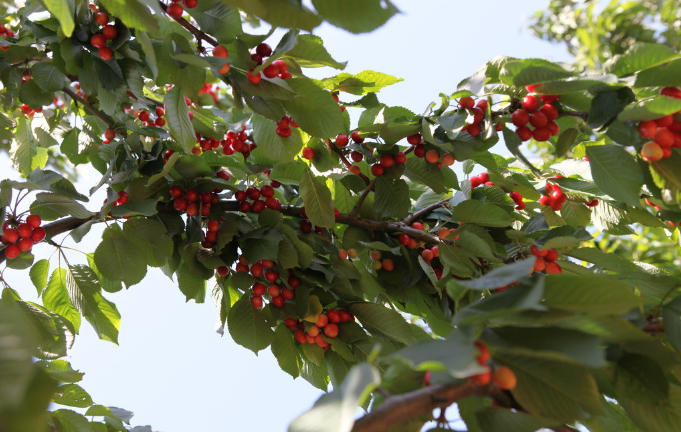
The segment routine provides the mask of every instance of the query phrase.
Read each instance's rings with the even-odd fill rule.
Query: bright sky
[[[154,430],[168,432],[205,431],[284,431],[291,420],[310,407],[321,393],[301,378],[295,380],[280,370],[269,350],[262,351],[259,356],[234,343],[228,335],[221,337],[214,330],[217,311],[209,297],[204,304],[187,303],[176,285],[155,268],[150,270],[145,280],[127,290],[105,296],[117,304],[123,317],[118,346],[98,340],[88,323],[84,321],[70,360],[73,366],[86,374],[81,384],[99,404],[124,408],[134,412],[133,425],[152,425]],[[498,55],[547,58],[557,61],[569,61],[569,56],[563,47],[550,45],[535,38],[524,27],[524,22],[535,11],[544,7],[548,0],[478,0],[474,2],[458,0],[392,0],[402,12],[374,33],[354,36],[328,25],[323,26],[314,33],[322,37],[329,52],[339,61],[350,60],[345,72],[354,73],[370,69],[404,78],[403,82],[387,88],[378,95],[383,104],[403,106],[420,114],[431,101],[439,101],[438,93],[453,93],[459,81],[473,73],[487,61]],[[36,293],[26,272],[8,270],[5,275],[26,300],[36,301]],[[89,253],[96,249],[101,231],[94,229],[76,248]],[[83,180],[77,187],[84,194],[100,179],[92,177]],[[332,76],[333,70],[319,70],[309,74],[316,78]],[[52,251],[45,245],[36,248],[37,259]],[[94,210],[104,198],[95,196],[88,207]],[[72,253],[71,262],[85,263],[82,254]],[[341,94],[341,100],[355,100],[354,96]],[[51,270],[58,265],[54,255]],[[270,41],[274,47],[278,40]]]

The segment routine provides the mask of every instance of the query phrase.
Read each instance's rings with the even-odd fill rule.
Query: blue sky
[[[176,285],[156,269],[151,269],[139,285],[106,297],[116,303],[122,315],[120,346],[99,340],[87,323],[83,325],[70,360],[74,367],[87,374],[81,384],[99,404],[121,407],[135,412],[132,425],[152,425],[155,430],[167,432],[204,431],[284,431],[291,420],[311,406],[321,393],[301,378],[295,380],[280,370],[269,349],[258,356],[235,344],[228,335],[222,337],[214,331],[217,312],[209,297],[204,304],[187,303]],[[453,93],[459,81],[473,73],[487,61],[498,55],[547,58],[557,61],[568,61],[570,57],[565,48],[535,39],[524,27],[525,20],[547,4],[547,0],[479,0],[474,2],[455,0],[392,0],[402,12],[374,33],[354,36],[328,25],[323,26],[314,32],[322,37],[329,52],[339,61],[349,61],[345,72],[354,73],[370,69],[404,78],[403,82],[387,88],[379,94],[379,99],[389,105],[400,105],[420,114],[431,101],[439,101],[438,93]],[[26,272],[10,271],[4,274],[25,299],[36,301],[36,294]],[[94,229],[83,241],[73,247],[91,253],[96,248],[101,230]],[[84,193],[100,179],[87,173],[77,188]],[[333,75],[333,70],[316,70],[309,74],[318,79]],[[37,259],[53,252],[45,244],[36,248]],[[96,195],[88,206],[93,210],[104,199]],[[72,262],[86,262],[81,254],[72,253]],[[341,94],[341,100],[354,100],[354,96]],[[279,41],[274,38],[269,43],[274,46]],[[52,269],[58,264],[53,258]]]

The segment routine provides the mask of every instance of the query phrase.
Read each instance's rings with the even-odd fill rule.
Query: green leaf
[[[131,218],[123,224],[123,234],[125,238],[134,243],[144,252],[148,265],[155,267],[162,267],[173,254],[173,243],[170,237],[166,233],[166,228],[162,223],[152,219],[140,218]]]
[[[321,430],[328,432],[347,432],[351,430],[354,423],[355,414],[356,410],[380,382],[380,375],[375,366],[365,363],[361,363],[352,368],[341,385],[332,392],[321,396],[310,410],[295,418],[289,426],[288,432],[309,432]]]
[[[53,193],[37,193],[36,200],[31,206],[31,213],[40,215],[43,220],[54,220],[64,216],[69,215],[82,219],[87,219],[92,217],[92,213],[87,210],[83,205],[75,201],[74,199]]]
[[[256,2],[249,0],[221,0],[223,3],[235,6],[250,14],[256,15],[276,27],[297,28],[311,32],[316,27],[321,24],[321,19],[311,11],[299,3],[282,0],[264,0]]]
[[[297,64],[302,67],[316,67],[329,66],[343,70],[348,62],[337,62],[327,51],[323,44],[322,39],[318,36],[310,34],[299,34],[295,47],[285,53],[286,56],[294,58]]]
[[[390,75],[370,70],[366,70],[354,75],[347,73],[342,73],[332,78],[322,80],[322,83],[326,89],[334,91],[341,91],[356,95],[363,95],[377,92],[388,86],[404,80]]]
[[[26,321],[21,319],[21,314],[15,309],[2,303],[0,307],[0,409],[5,412],[19,407],[26,394],[35,371],[32,365],[32,355],[35,347],[30,327]]]
[[[242,247],[243,255],[246,260],[252,263],[264,259],[268,259],[276,261],[278,256],[280,243],[284,236],[281,232],[275,229],[270,229],[261,238],[253,239],[246,239]]]
[[[319,14],[327,21],[333,25],[344,29],[356,34],[370,32],[381,26],[399,11],[390,1],[370,0],[313,0],[312,3]]]
[[[579,130],[576,128],[569,128],[561,133],[556,144],[556,157],[561,157],[565,155],[570,149],[575,142],[579,134]]]
[[[275,338],[275,333],[270,327],[261,311],[253,307],[248,296],[244,296],[233,305],[229,312],[228,319],[228,329],[234,341],[257,354],[261,350],[267,348]]]
[[[272,352],[282,370],[295,378],[299,376],[302,363],[295,343],[293,339],[293,333],[283,325],[279,325],[275,331],[275,336],[272,342]]]
[[[501,80],[505,83],[510,85],[521,86],[546,82],[569,77],[575,75],[556,64],[546,60],[540,59],[524,59],[522,60],[511,60],[505,63],[500,72]]]
[[[44,0],[45,5],[51,14],[59,20],[63,32],[65,36],[70,38],[75,27],[74,16],[74,12],[72,9],[72,3],[67,0]]]
[[[49,91],[54,92],[62,89],[66,81],[66,76],[55,67],[53,63],[44,61],[40,61],[32,66],[31,70],[33,77],[42,90],[47,92]]]
[[[65,384],[58,387],[55,393],[52,397],[52,402],[57,404],[75,407],[84,408],[91,406],[93,403],[92,399],[88,393],[83,388],[76,384]]]
[[[681,387],[670,383],[669,390],[669,401],[665,403],[642,403],[637,400],[631,400],[627,398],[619,398],[618,401],[625,410],[631,419],[643,430],[647,432],[666,432],[675,430],[681,422]]]
[[[36,288],[39,296],[40,296],[43,290],[47,284],[49,269],[49,261],[45,259],[41,259],[33,264],[30,269],[29,274],[32,282]]]
[[[637,265],[625,258],[613,253],[607,253],[595,248],[579,248],[566,252],[566,254],[576,259],[592,263],[600,267],[610,270],[622,273],[625,272],[640,272],[641,270]]]
[[[454,207],[452,211],[452,219],[459,222],[470,223],[474,223],[485,226],[496,227],[503,227],[511,225],[513,219],[511,215],[500,207],[494,204],[481,202],[476,200],[465,200]]]
[[[617,396],[644,403],[663,403],[668,399],[669,393],[669,382],[666,377],[665,373],[657,362],[651,358],[645,355],[624,352],[621,357],[617,360],[613,375],[613,386]]]
[[[148,7],[144,4],[137,0],[101,0],[101,4],[107,9],[107,11],[123,22],[126,26],[144,31],[153,32],[158,32],[160,29],[158,22],[152,14]]]
[[[288,113],[304,131],[318,138],[334,138],[339,134],[345,131],[342,114],[339,106],[330,93],[316,86],[311,80],[302,78],[293,78],[286,81],[290,86],[298,95],[294,99],[283,101]]]
[[[532,273],[535,261],[535,257],[527,259],[497,268],[493,270],[481,277],[470,281],[460,281],[459,284],[464,286],[469,289],[484,290],[490,290],[505,286],[518,281],[520,279]]]
[[[681,297],[676,297],[676,298],[664,306],[662,315],[664,324],[665,332],[669,338],[670,342],[678,349],[681,349]]]
[[[605,85],[609,85],[614,86],[621,85],[615,75],[611,74],[607,74],[603,75],[586,75],[567,78],[562,80],[547,82],[543,83],[534,89],[538,94],[553,95],[559,95],[577,92],[589,89],[593,87],[597,87]]]
[[[401,179],[393,180],[388,179],[383,176],[379,176],[375,184],[375,189],[374,210],[384,217],[392,217],[403,218],[407,216],[412,203],[409,198],[409,187],[405,181]]]
[[[487,432],[496,432],[500,431],[513,432],[534,432],[545,427],[555,426],[555,420],[542,418],[534,416],[518,411],[497,407],[485,407],[475,411],[475,418],[482,431]]]
[[[166,111],[164,116],[166,120],[171,135],[186,152],[190,152],[191,148],[195,146],[196,142],[196,138],[194,129],[188,115],[188,108],[185,101],[185,97],[183,91],[179,86],[175,86],[167,92],[164,98],[164,103]]]
[[[47,287],[42,293],[43,305],[48,309],[62,316],[71,322],[77,334],[81,321],[80,315],[69,299],[69,295],[66,282],[66,270],[57,267],[51,274]]]
[[[625,87],[623,88],[602,92],[596,95],[592,101],[588,116],[588,125],[593,129],[601,129],[610,125],[627,106],[636,100],[636,96],[630,88]]]
[[[279,165],[291,163],[303,147],[302,135],[299,128],[291,128],[291,136],[284,138],[276,134],[276,126],[274,122],[258,115],[253,115],[251,119],[254,127],[254,138],[258,146],[252,153],[259,163],[266,165]],[[290,165],[293,167],[297,165]]]
[[[64,409],[60,409],[51,412],[51,419],[56,428],[60,432],[93,432],[88,421],[84,416],[71,410]]]
[[[435,164],[428,163],[424,158],[410,158],[405,161],[405,176],[414,182],[423,183],[435,192],[438,193],[444,193],[448,191],[444,185],[444,178],[441,170],[436,167]]]
[[[587,275],[583,276],[563,274],[564,275],[550,275],[545,278],[544,299],[547,306],[567,311],[585,313],[595,316],[620,315],[625,313],[642,303],[642,299],[637,296],[625,284],[611,277],[600,275]]]
[[[575,419],[587,418],[600,412],[600,395],[595,380],[583,367],[565,362],[535,358],[530,356],[511,354],[504,351],[498,351],[494,357],[495,361],[510,368],[515,374],[517,378],[517,385],[512,391],[513,396],[530,414],[562,421],[571,421]]]
[[[324,182],[315,176],[309,168],[306,170],[300,183],[300,195],[303,200],[307,216],[314,225],[326,228],[332,228],[335,223],[335,215],[330,191]]]
[[[21,117],[17,119],[17,128],[14,134],[10,151],[10,153],[14,167],[22,174],[26,177],[32,170],[32,162],[37,153],[36,143],[31,130],[30,120]]]
[[[202,31],[211,35],[217,39],[220,44],[227,44],[233,42],[234,38],[243,34],[241,19],[238,9],[220,3],[212,2],[199,2],[195,8],[186,10],[196,21]]]
[[[177,270],[177,278],[179,287],[181,291],[185,296],[187,302],[193,298],[197,303],[202,303],[205,301],[206,287],[206,281],[203,277],[192,272],[187,264],[183,263]]]
[[[136,284],[142,280],[146,274],[147,270],[147,264],[144,252],[134,243],[130,241],[120,232],[112,228],[107,228],[102,235],[102,241],[96,249],[94,256],[94,260],[98,269],[104,277],[113,281],[123,281],[128,287]]]
[[[409,326],[403,317],[397,312],[375,303],[354,303],[349,305],[347,309],[351,313],[361,322],[364,327],[372,333],[400,343],[409,344],[416,341]]]
[[[588,157],[594,182],[606,193],[616,199],[633,206],[640,206],[640,192],[644,182],[643,176],[638,165],[634,159],[623,147],[616,145],[604,145],[602,146],[591,146],[586,148],[586,153]]]
[[[60,382],[69,383],[80,382],[85,374],[73,369],[69,362],[61,359],[56,360],[48,361],[40,361],[35,364],[44,367],[46,372],[54,379]]]
[[[681,110],[681,100],[666,96],[657,96],[643,102],[643,103],[628,107],[618,115],[618,120],[623,122],[626,121],[637,121],[654,120],[667,115],[673,114]]]
[[[677,51],[663,44],[641,43],[637,43],[632,46],[623,54],[613,58],[607,68],[609,72],[621,77],[650,68],[661,65],[669,61],[679,57],[679,55]]]

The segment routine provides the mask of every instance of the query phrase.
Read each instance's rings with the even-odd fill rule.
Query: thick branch
[[[467,397],[488,395],[490,386],[481,386],[470,381],[462,385],[452,384],[446,384],[428,387],[401,395],[392,396],[386,399],[384,403],[377,407],[356,421],[351,432],[386,432],[392,427],[406,422],[411,419],[421,416],[431,414],[435,408],[445,408]]]
[[[665,331],[663,323],[655,321],[650,323],[643,328],[643,332],[650,334],[656,334],[665,333]]]
[[[185,19],[181,17],[176,19],[177,22],[195,36],[199,41],[204,40],[210,44],[214,46],[220,45],[216,39],[209,35],[201,31],[194,26]],[[164,3],[159,0],[159,4],[163,11],[166,11],[167,7]]]
[[[75,93],[72,89],[68,87],[63,87],[62,91],[70,96],[74,100],[81,104],[97,117],[106,123],[110,128],[114,128],[114,123],[100,111],[94,107],[86,100]]]

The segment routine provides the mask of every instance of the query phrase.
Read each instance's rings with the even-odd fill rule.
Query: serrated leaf
[[[113,281],[122,281],[128,286],[134,285],[142,280],[146,274],[147,270],[147,262],[143,251],[134,243],[125,238],[122,233],[111,228],[107,228],[102,236],[102,241],[95,250],[94,259],[98,269],[104,277]]]
[[[438,193],[445,193],[447,190],[444,185],[444,178],[442,172],[433,164],[429,163],[423,158],[406,158],[404,175],[414,182],[423,183],[435,192]]]
[[[348,306],[348,311],[354,315],[362,324],[366,328],[372,333],[389,339],[398,342],[408,344],[416,341],[405,319],[397,312],[375,303],[353,303]]]
[[[535,258],[530,258],[497,268],[493,270],[481,277],[470,281],[460,281],[459,284],[464,286],[469,289],[484,290],[490,290],[502,287],[511,284],[528,275],[532,272],[535,262]]]
[[[74,16],[74,12],[71,7],[72,3],[67,0],[45,0],[44,2],[51,14],[55,16],[59,21],[65,36],[70,37],[72,34],[75,27]]]
[[[31,280],[33,284],[36,288],[39,296],[40,296],[47,283],[49,271],[49,261],[45,259],[41,259],[33,264],[30,269],[29,274]]]
[[[300,370],[302,366],[302,362],[299,355],[298,350],[293,339],[292,332],[283,325],[279,325],[275,331],[275,336],[272,342],[272,352],[282,370],[295,378],[300,375]]]
[[[140,218],[131,218],[123,224],[123,235],[129,240],[137,245],[145,254],[147,263],[153,267],[162,267],[173,254],[173,243],[170,237],[166,233],[166,227],[161,223],[152,219]]]
[[[126,26],[149,32],[158,32],[160,29],[158,22],[152,14],[147,6],[137,0],[101,0],[102,5],[104,5],[109,13],[120,19]]]
[[[409,197],[409,187],[405,181],[401,179],[393,180],[388,179],[383,176],[381,176],[376,179],[375,188],[374,210],[384,217],[392,217],[403,218],[407,216],[411,205]]]
[[[293,78],[286,81],[294,91],[298,94],[294,99],[283,101],[288,113],[302,129],[309,134],[319,138],[334,138],[339,134],[345,131],[342,113],[338,104],[333,98],[330,93],[316,86],[311,80],[300,78]]]
[[[270,327],[261,311],[254,308],[249,299],[248,296],[244,296],[232,306],[229,312],[228,319],[228,329],[234,341],[257,354],[261,350],[267,348],[275,338],[275,334]]]
[[[456,221],[467,223],[474,223],[485,226],[498,227],[503,227],[511,225],[513,219],[511,215],[497,205],[489,203],[485,203],[475,200],[465,200],[454,207],[452,211],[452,219]]]
[[[75,407],[84,408],[91,406],[93,403],[92,399],[88,393],[83,388],[76,384],[65,384],[58,387],[52,398],[52,402],[57,404]]]
[[[623,147],[616,145],[604,145],[587,147],[586,151],[589,161],[593,178],[596,184],[606,193],[616,199],[633,206],[640,206],[640,192],[644,182],[643,176],[639,167],[635,160]]]
[[[327,21],[333,25],[344,29],[356,34],[361,33],[369,32],[381,26],[399,11],[390,1],[370,0],[313,0],[313,4],[318,13]]]
[[[66,269],[58,268],[52,272],[47,287],[42,294],[43,305],[50,310],[62,316],[70,322],[71,322],[77,334],[81,321],[80,315],[69,299],[69,296],[66,281]]]
[[[303,142],[301,133],[299,128],[291,128],[291,135],[285,139],[276,134],[276,127],[273,122],[258,115],[253,115],[252,119],[254,130],[254,139],[258,143],[258,147],[253,150],[252,154],[259,163],[267,165],[277,165],[276,169],[279,165],[291,163],[303,147]]]
[[[330,191],[325,183],[315,176],[309,168],[304,171],[303,177],[300,183],[300,195],[303,200],[307,216],[314,225],[326,228],[333,228],[335,221],[335,215]]]
[[[196,301],[196,303],[202,303],[205,301],[206,287],[206,280],[202,277],[192,272],[187,264],[183,263],[177,270],[177,279],[180,290],[185,296],[187,302],[192,299]]]
[[[179,86],[175,86],[167,92],[164,98],[164,103],[166,111],[165,116],[169,130],[172,136],[183,149],[188,153],[196,143],[196,138],[194,129],[188,114],[188,108],[185,101],[185,97],[182,90]]]
[[[286,56],[295,58],[296,62],[302,67],[312,67],[329,66],[343,70],[348,62],[336,62],[323,45],[322,39],[318,36],[310,34],[299,34],[297,40],[296,45],[290,50],[285,53]]]
[[[15,168],[26,177],[32,170],[32,162],[37,153],[37,149],[35,144],[35,140],[31,131],[30,120],[20,117],[17,121],[17,127],[14,134],[10,150],[10,154],[12,158],[12,162]]]
[[[567,311],[585,313],[595,316],[620,315],[625,313],[642,303],[642,299],[633,293],[631,289],[621,282],[613,278],[600,275],[588,275],[582,276],[566,274],[562,275],[551,275],[546,277],[544,289],[544,301],[547,306]]]
[[[620,77],[663,64],[669,61],[679,57],[679,55],[677,51],[663,44],[643,43],[639,42],[630,47],[625,53],[614,57],[610,63],[606,67],[608,71]]]
[[[637,121],[654,120],[667,115],[673,114],[681,110],[681,100],[666,96],[656,96],[641,103],[627,108],[618,115],[618,120],[623,122],[626,121]]]
[[[50,412],[52,422],[56,427],[59,432],[93,432],[88,421],[84,416],[71,410],[64,409],[60,409]]]
[[[31,213],[40,215],[43,220],[54,220],[64,216],[69,215],[82,219],[88,219],[93,215],[83,205],[68,197],[54,193],[37,193],[36,200],[31,206]]]

